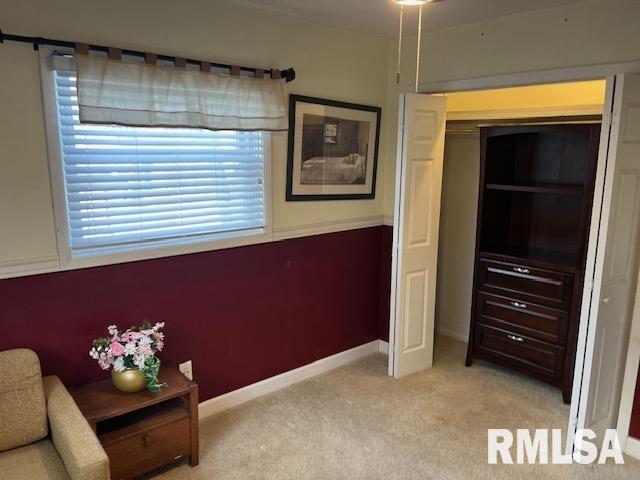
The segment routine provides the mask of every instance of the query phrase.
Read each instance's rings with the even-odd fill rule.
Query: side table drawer
[[[102,444],[110,460],[111,479],[116,480],[132,477],[148,471],[161,465],[167,464],[182,456],[190,455],[190,423],[189,418],[185,417],[176,421],[150,429],[111,443]]]

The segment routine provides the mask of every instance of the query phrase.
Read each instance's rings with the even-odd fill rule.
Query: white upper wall
[[[175,1],[171,0],[113,0],[106,2],[92,2],[84,0],[24,0],[20,2],[0,0],[0,15],[3,32],[113,46],[243,65],[296,69],[297,79],[285,87],[288,92],[384,107],[388,90],[386,56],[388,40],[317,25],[301,20],[246,9],[210,0]],[[7,42],[0,46],[0,62],[3,66],[0,80],[0,264],[51,258],[57,254],[51,205],[37,54],[31,46]],[[285,202],[286,152],[286,133],[274,134],[272,158],[273,198],[273,227],[277,230],[347,220],[381,216],[384,193],[381,188],[385,161],[379,161],[377,194],[374,200],[317,202]]]
[[[395,84],[396,42],[318,25],[309,22],[243,8],[212,0],[190,0],[186,3],[169,0],[113,0],[109,2],[89,2],[81,0],[0,0],[1,27],[5,32],[73,40],[241,64],[296,68],[298,78],[287,86],[288,92],[384,107],[376,199],[365,201],[285,203],[284,198],[286,149],[284,133],[275,140],[273,160],[273,222],[276,229],[392,214],[393,206],[398,89]],[[563,67],[640,60],[640,0],[591,0],[554,8],[529,12],[428,33],[423,39],[423,81],[441,81]],[[0,46],[3,73],[0,77],[0,225],[0,262],[28,260],[56,255],[40,99],[37,56],[28,45],[19,46],[7,44]],[[402,80],[404,91],[413,79],[415,38],[406,38]],[[11,64],[11,74],[4,73]]]
[[[554,8],[500,17],[493,20],[432,32],[423,37],[421,78],[423,82],[429,82],[469,78],[538,70],[632,61],[640,60],[640,2],[636,0],[589,0]],[[426,15],[423,21],[428,22]]]
[[[0,45],[0,62],[3,66],[0,78],[0,264],[13,260],[28,260],[34,262],[50,260],[57,254],[46,151],[45,136],[41,97],[38,56],[32,49],[8,44]]]

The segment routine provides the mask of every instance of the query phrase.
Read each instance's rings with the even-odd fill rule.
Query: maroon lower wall
[[[380,265],[380,277],[379,338],[385,341],[389,342],[389,331],[391,280],[392,258],[392,250],[393,226],[383,226],[381,234]]]
[[[193,361],[195,379],[199,384],[201,401],[301,366],[316,360],[379,338],[383,316],[388,317],[388,289],[380,274],[387,276],[387,265],[380,261],[389,242],[388,226],[363,229],[189,255],[4,280],[0,280],[0,350],[21,347],[32,348],[39,356],[44,374],[58,374],[67,386],[104,379],[106,375],[88,355],[92,339],[104,335],[106,326],[112,323],[124,327],[147,319],[152,322],[165,321],[166,347],[160,358],[166,362]]]
[[[228,392],[378,338],[388,341],[391,270],[392,227],[382,226],[245,247],[131,263],[4,280],[0,280],[0,350],[22,347],[34,349],[39,356],[44,374],[57,374],[68,386],[99,380],[107,376],[88,355],[92,338],[104,335],[106,326],[114,323],[124,327],[144,320],[165,321],[166,347],[160,357],[165,361],[177,363],[190,359],[194,361],[194,374],[200,388],[200,401]],[[631,421],[630,435],[640,439],[640,376]]]

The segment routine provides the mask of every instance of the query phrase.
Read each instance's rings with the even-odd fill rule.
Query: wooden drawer
[[[477,322],[499,328],[512,331],[521,335],[530,336],[537,339],[558,344],[565,344],[568,325],[568,312],[527,302],[520,298],[506,297],[479,292],[477,298],[477,305],[476,310]]]
[[[110,460],[111,479],[116,480],[132,477],[146,472],[161,465],[167,464],[182,456],[189,455],[190,451],[190,418],[186,417],[181,419],[149,430],[143,431],[111,443],[102,444]]]
[[[564,352],[564,348],[509,331],[478,324],[475,333],[475,348],[481,358],[484,357],[498,363],[553,382],[562,381]]]
[[[478,289],[506,296],[516,295],[526,301],[554,307],[568,308],[570,306],[573,278],[571,274],[538,268],[522,264],[509,263],[480,258],[478,268]]]

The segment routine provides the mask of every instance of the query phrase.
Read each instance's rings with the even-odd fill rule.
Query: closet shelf
[[[583,185],[567,184],[541,183],[516,185],[510,184],[486,183],[486,190],[496,190],[518,192],[555,194],[560,195],[580,195],[583,191]]]

